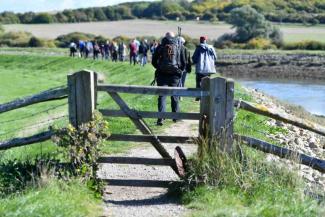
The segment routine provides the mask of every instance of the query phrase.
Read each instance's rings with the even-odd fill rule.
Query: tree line
[[[209,21],[224,21],[228,19],[232,10],[247,5],[249,5],[260,13],[264,15],[267,20],[275,22],[303,23],[308,24],[314,24],[325,23],[325,4],[324,0],[314,0],[310,1],[290,0],[285,1],[281,0],[271,0],[267,1],[249,0],[196,0],[192,1],[184,0],[164,0],[157,2],[141,2],[125,3],[113,6],[88,8],[69,10],[53,13],[36,13],[32,12],[22,13],[15,13],[7,11],[0,13],[0,23],[5,24],[16,24],[20,23],[25,24],[60,23],[92,22],[99,21],[109,21],[130,19],[143,18],[161,20],[193,20],[197,19]]]

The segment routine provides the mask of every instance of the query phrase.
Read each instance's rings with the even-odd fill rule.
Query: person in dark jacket
[[[152,65],[155,67],[156,71],[155,75],[158,86],[163,86],[178,87],[182,73],[186,66],[186,61],[184,53],[184,47],[181,45],[173,32],[167,32],[161,43],[157,48],[155,53],[153,54]],[[166,112],[166,96],[158,96],[158,112]],[[171,96],[171,104],[172,112],[179,112],[179,96]],[[157,123],[158,127],[163,125],[163,120],[158,118]],[[173,121],[175,122],[178,120],[174,119]]]
[[[147,64],[147,58],[148,54],[149,46],[146,39],[144,40],[140,43],[139,50],[140,65],[143,66]]]
[[[191,73],[192,67],[191,53],[190,52],[185,46],[186,42],[184,38],[183,37],[179,37],[180,44],[181,43],[184,47],[184,53],[186,61],[186,64],[185,69],[182,73],[180,84],[179,86],[181,87],[185,87],[185,83],[186,79],[188,73]]]

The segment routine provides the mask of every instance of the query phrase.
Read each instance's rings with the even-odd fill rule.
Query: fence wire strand
[[[30,126],[31,125],[26,126],[13,129],[11,129],[11,130],[1,134],[0,135],[1,136],[7,135],[15,132],[24,130],[35,129],[44,127],[45,124],[52,123],[54,121],[62,119],[68,117],[68,115],[64,115],[57,117],[43,121],[38,122]]]
[[[33,117],[37,116],[44,113],[48,113],[48,112],[64,106],[68,104],[66,103],[65,103],[55,106],[52,107],[44,110],[38,111],[28,115],[20,117],[18,117],[8,120],[0,122],[0,126],[1,125],[9,123],[16,122],[27,119]]]

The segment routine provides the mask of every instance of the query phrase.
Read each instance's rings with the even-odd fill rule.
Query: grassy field
[[[17,171],[20,164],[27,164],[37,158],[45,158],[51,155],[56,158],[56,148],[51,141],[0,152],[0,216],[23,216],[34,211],[40,214],[36,216],[94,216],[101,211],[99,207],[100,201],[96,200],[86,187],[77,180],[73,180],[67,183],[63,183],[50,176],[43,176],[42,183],[33,184],[32,180],[25,185],[10,178],[20,177]],[[101,73],[105,78],[105,83],[148,85],[152,81],[154,69],[150,67],[131,66],[127,63],[117,63],[69,58],[67,57],[39,55],[39,49],[32,55],[0,55],[0,83],[2,90],[0,94],[0,104],[17,98],[55,87],[65,85],[67,74],[86,68]],[[192,216],[231,216],[230,213],[236,213],[240,216],[289,216],[293,213],[301,216],[309,212],[314,216],[322,210],[321,205],[317,205],[315,201],[300,194],[304,189],[303,185],[297,184],[287,185],[280,181],[275,181],[271,172],[279,169],[268,170],[262,174],[254,173],[257,177],[249,192],[245,192],[231,185],[220,188],[202,187],[184,194],[184,202],[195,208]],[[45,121],[67,114],[67,100],[57,101],[35,105],[6,113],[0,115],[0,141],[17,136],[30,135],[42,130],[53,124],[64,127],[67,123],[67,116],[50,122]],[[277,127],[270,127],[264,124],[267,119],[250,113],[241,111],[237,116],[235,129],[237,133],[243,134],[270,141],[264,134],[275,134],[284,130]],[[156,97],[122,94],[123,97],[131,107],[145,111],[156,111]],[[129,120],[125,118],[109,119],[110,128],[112,132],[125,133],[134,133],[135,129]],[[106,142],[103,153],[121,152],[131,148],[132,144]],[[99,108],[117,108],[107,94],[99,94]],[[198,111],[198,104],[191,99],[183,99],[181,107],[182,111]],[[240,87],[236,85],[236,98],[254,101]],[[255,158],[263,161],[264,155],[254,151],[248,152]],[[162,129],[155,127],[155,120],[150,119],[148,123],[157,133]],[[187,86],[194,87],[194,74],[190,74]],[[274,211],[266,213],[267,207]],[[298,195],[301,196],[296,200],[291,200]],[[278,188],[277,194],[271,192]],[[35,128],[28,127],[36,124]],[[39,121],[46,124],[39,125]],[[167,125],[172,124],[170,120]],[[225,208],[220,210],[220,206]],[[248,128],[244,125],[252,127]],[[24,130],[27,126],[28,130]]]
[[[93,33],[91,34],[102,35],[111,38],[122,35],[130,37],[143,36],[152,36],[161,37],[168,31],[176,31],[178,26],[183,27],[183,33],[192,37],[198,38],[203,34],[208,36],[211,39],[215,39],[225,33],[229,33],[234,31],[230,25],[222,23],[214,24],[203,22],[199,22],[199,23],[191,21],[183,22],[163,21],[141,20],[128,20],[124,21],[101,22],[89,23],[80,23],[58,24],[51,24],[23,25],[19,24],[15,25],[5,25],[6,31],[27,31],[33,33],[35,36],[44,38],[53,39],[60,35],[78,31],[78,32]],[[284,24],[279,25],[279,26],[284,35],[285,42],[294,42],[306,40],[312,40],[325,42],[325,25],[311,26]]]

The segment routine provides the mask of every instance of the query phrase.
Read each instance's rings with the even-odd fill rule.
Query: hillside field
[[[22,183],[13,178],[17,176],[16,171],[20,163],[33,162],[36,158],[57,157],[56,146],[50,141],[0,152],[0,216],[14,216],[23,217],[37,213],[41,216],[52,217],[59,215],[63,217],[100,216],[101,208],[101,201],[94,198],[92,194],[80,180],[74,180],[67,182],[59,181],[50,176],[43,177],[40,183]],[[122,84],[149,85],[153,78],[154,70],[150,64],[144,67],[136,66],[131,66],[127,63],[117,63],[88,60],[58,56],[45,56],[38,50],[32,55],[17,55],[25,50],[21,49],[15,54],[0,54],[0,85],[2,89],[0,93],[0,104],[58,86],[66,85],[66,75],[86,68],[100,73],[105,79],[105,83]],[[316,216],[323,211],[322,205],[307,196],[302,196],[303,188],[276,178],[285,173],[285,171],[273,174],[266,170],[258,175],[252,186],[246,186],[248,190],[244,192],[237,188],[229,186],[218,188],[202,187],[185,195],[184,201],[197,212],[194,216],[214,216],[216,211],[224,213],[240,213],[249,216],[298,216]],[[55,124],[62,127],[67,125],[67,99],[58,101],[38,104],[6,113],[0,114],[0,141],[19,136],[27,136],[46,129],[50,125]],[[257,129],[268,134],[273,134],[284,130],[275,126],[271,127],[265,124],[267,118],[243,111],[239,111],[237,117],[235,127],[237,133],[251,136],[271,142],[266,136],[253,129]],[[133,108],[145,111],[156,111],[156,97],[126,94],[121,94],[128,104]],[[129,120],[125,118],[108,119],[111,132],[116,133],[135,133],[135,128]],[[102,150],[104,154],[126,151],[135,144],[107,142]],[[193,98],[182,100],[181,107],[182,111],[198,111],[199,104],[194,102]],[[106,94],[99,94],[99,108],[118,108]],[[250,101],[255,100],[236,84],[235,97]],[[264,161],[265,155],[255,151],[249,151],[254,158]],[[194,87],[195,80],[192,72],[187,81],[187,87]],[[160,132],[161,128],[156,128],[154,119],[146,120],[155,132]],[[296,180],[296,176],[287,175],[289,179]],[[243,123],[252,126],[252,129],[246,128]],[[167,127],[173,122],[167,121]],[[222,206],[226,209],[215,209]],[[63,115],[63,118],[53,119]],[[208,208],[203,211],[202,207]],[[11,188],[6,188],[8,184]]]
[[[177,27],[181,26],[183,30],[183,34],[196,38],[200,37],[202,34],[206,35],[211,39],[215,39],[225,33],[229,33],[234,31],[230,25],[222,23],[214,24],[201,22],[199,23],[191,21],[185,22],[164,21],[144,20],[126,20],[122,21],[103,22],[83,23],[55,24],[23,24],[5,25],[6,31],[26,31],[31,33],[38,37],[50,39],[55,39],[58,35],[67,34],[73,32],[80,32],[91,33],[97,35],[102,35],[111,38],[122,35],[130,37],[141,36],[154,36],[159,37],[164,35],[168,31],[177,31]],[[310,26],[286,24],[279,25],[279,26],[284,35],[285,42],[294,42],[306,40],[312,40],[325,42],[325,25]]]

